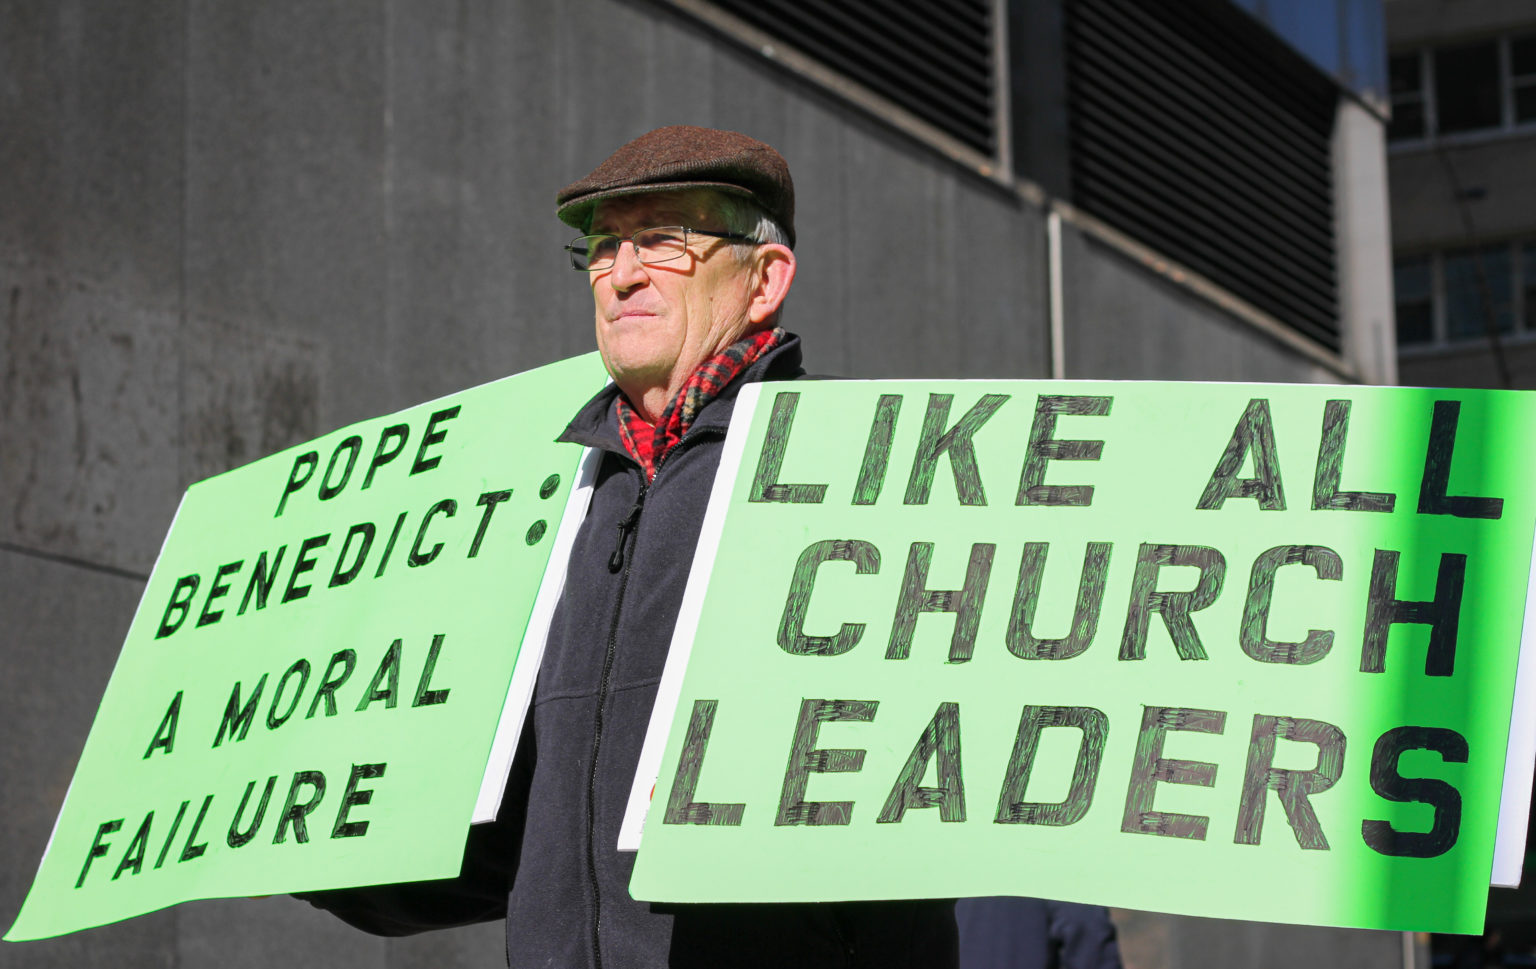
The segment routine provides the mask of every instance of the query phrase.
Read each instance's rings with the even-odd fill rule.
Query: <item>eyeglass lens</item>
[[[677,259],[686,252],[686,228],[681,226],[665,226],[640,230],[626,240],[612,234],[597,234],[580,237],[569,246],[573,266],[578,269],[603,269],[613,265],[622,242],[633,241],[639,261],[648,264]]]

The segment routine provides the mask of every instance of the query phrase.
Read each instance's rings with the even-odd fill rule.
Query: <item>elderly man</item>
[[[398,934],[498,917],[505,911],[509,965],[561,967],[940,967],[955,965],[956,941],[951,903],[927,901],[818,904],[658,906],[634,901],[626,889],[633,860],[614,846],[736,394],[748,382],[801,376],[799,340],[776,325],[795,274],[792,183],[785,160],[768,145],[734,132],[679,126],[654,130],[621,147],[592,173],[558,193],[558,217],[584,234],[566,246],[574,269],[584,272],[594,298],[597,346],[615,383],[581,410],[560,438],[605,452],[590,508],[575,540],[564,593],[554,616],[538,683],[498,822],[472,830],[460,878],[439,882],[311,894],[310,901],[371,932]]]

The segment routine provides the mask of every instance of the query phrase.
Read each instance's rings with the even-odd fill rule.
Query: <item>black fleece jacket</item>
[[[554,615],[533,701],[498,822],[471,830],[459,879],[307,894],[306,899],[367,932],[396,935],[506,916],[508,965],[565,969],[649,969],[653,967],[859,967],[943,969],[957,963],[953,903],[938,901],[663,906],[634,901],[627,890],[634,857],[614,847],[736,396],[744,383],[802,377],[799,339],[790,335],[703,408],[682,441],[665,455],[650,485],[623,447],[612,414],[617,388],[610,387],[586,404],[559,439],[605,451],[586,520],[574,541],[564,592]]]

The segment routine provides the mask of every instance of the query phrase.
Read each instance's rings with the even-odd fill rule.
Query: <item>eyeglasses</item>
[[[639,230],[626,238],[611,234],[592,234],[579,237],[563,248],[569,253],[572,268],[579,271],[608,269],[614,264],[623,242],[628,241],[634,246],[638,260],[645,265],[678,259],[687,252],[691,236],[701,236],[755,245],[760,241],[747,236],[689,228],[684,226],[662,226]]]

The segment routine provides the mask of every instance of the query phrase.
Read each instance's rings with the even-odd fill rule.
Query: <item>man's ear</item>
[[[757,246],[754,253],[756,264],[755,283],[751,296],[748,314],[749,320],[756,325],[771,320],[778,311],[788,293],[796,273],[796,261],[793,251],[786,246],[772,243],[764,243]]]

